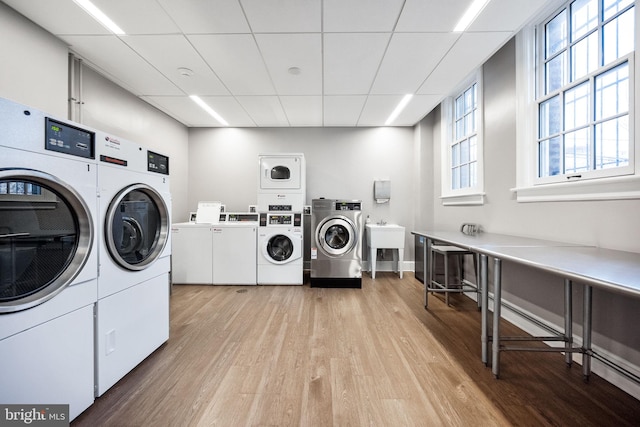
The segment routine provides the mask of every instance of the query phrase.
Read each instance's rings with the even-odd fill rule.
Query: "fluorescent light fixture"
[[[466,11],[465,13],[457,24],[453,31],[456,32],[460,32],[465,31],[470,24],[474,21],[489,1],[490,0],[474,0],[470,7]]]
[[[412,98],[414,94],[406,94],[402,99],[391,114],[385,123],[387,126],[391,124],[403,110]]]
[[[117,35],[125,35],[125,32],[117,25],[106,15],[99,9],[89,0],[72,0],[82,8],[95,19],[112,32]]]
[[[191,95],[190,98],[204,110],[210,115],[223,125],[225,126],[229,126],[228,122],[227,122],[214,110],[208,105],[199,97],[196,95]]]

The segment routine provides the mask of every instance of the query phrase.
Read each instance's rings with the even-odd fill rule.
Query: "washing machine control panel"
[[[87,130],[54,120],[50,118],[46,118],[45,139],[45,149],[70,155],[91,159],[95,158],[95,133]]]
[[[260,216],[260,226],[287,225],[292,225],[295,227],[300,227],[302,224],[302,213],[288,214],[283,214],[261,213]]]
[[[335,208],[336,211],[360,211],[361,209],[361,202],[340,201],[336,201]]]

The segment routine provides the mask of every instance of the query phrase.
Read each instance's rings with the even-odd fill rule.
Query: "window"
[[[571,2],[539,29],[539,44],[542,48],[538,60],[539,85],[538,116],[539,127],[537,144],[538,156],[537,178],[557,177],[572,178],[588,177],[591,171],[610,169],[612,174],[628,173],[630,146],[629,114],[630,110],[629,55],[633,51],[634,17],[633,0],[576,0]]]
[[[460,204],[483,204],[482,171],[482,129],[481,74],[479,70],[472,78],[463,84],[455,96],[447,98],[442,105],[442,123],[444,147],[442,151],[442,192],[443,204],[447,205]]]
[[[553,12],[544,21],[518,34],[518,78],[523,82],[518,95],[518,195],[532,193],[529,187],[589,180],[609,180],[610,186],[584,183],[564,189],[554,186],[552,198],[543,200],[634,198],[640,195],[639,191],[633,194],[615,187],[612,178],[638,179],[635,157],[637,143],[633,137],[636,119],[634,114],[635,96],[634,86],[635,76],[635,0],[573,0],[565,3],[562,8]],[[532,121],[536,126],[529,126],[526,121]],[[539,195],[551,190],[539,190]]]

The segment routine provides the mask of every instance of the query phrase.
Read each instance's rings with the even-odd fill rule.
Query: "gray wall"
[[[434,229],[456,230],[462,222],[478,222],[488,232],[502,233],[595,245],[614,249],[640,252],[640,229],[637,218],[640,211],[640,200],[518,203],[510,189],[516,187],[516,127],[515,44],[513,40],[492,57],[483,67],[484,91],[484,142],[486,203],[482,206],[444,206],[436,199],[433,211]],[[640,367],[640,336],[633,327],[640,319],[640,300],[594,290],[593,343]],[[559,277],[509,263],[503,263],[504,298],[557,325],[562,325],[563,280]],[[433,139],[433,159],[440,159],[440,110],[434,110],[422,124],[431,128]],[[440,196],[440,162],[434,162],[433,181],[436,198]],[[582,291],[581,286],[574,286],[574,306],[580,307]],[[580,335],[580,327],[577,323],[574,330]],[[582,322],[579,314],[575,322]]]

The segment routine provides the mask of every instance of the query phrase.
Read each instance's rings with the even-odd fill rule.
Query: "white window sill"
[[[598,179],[575,181],[560,183],[520,187],[511,189],[516,195],[518,202],[538,202],[571,201],[613,200],[634,199],[640,199],[640,176],[630,176]]]
[[[449,206],[484,205],[485,192],[481,193],[473,193],[461,195],[447,195],[441,196],[442,204],[445,206]]]

